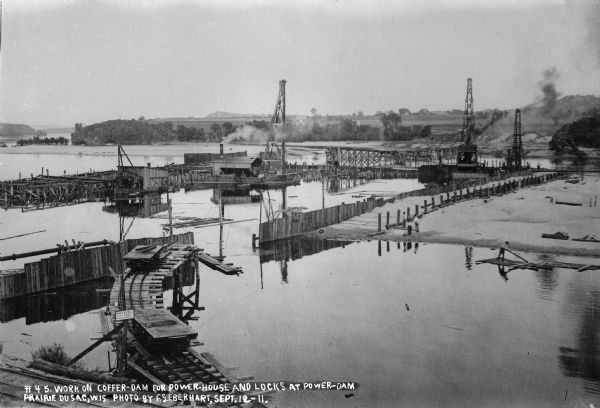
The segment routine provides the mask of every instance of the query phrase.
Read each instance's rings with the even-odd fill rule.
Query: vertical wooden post
[[[390,213],[388,210],[386,213],[386,229],[389,229],[390,227]]]
[[[435,208],[435,197],[432,196],[431,199],[431,209],[434,210]]]
[[[401,211],[399,208],[397,211],[397,220],[396,225],[400,226],[401,222]]]
[[[382,217],[381,213],[378,213],[378,232],[382,231],[381,230],[381,227]]]
[[[415,206],[415,218],[419,213],[419,206],[417,203]]]
[[[126,351],[127,342],[128,320],[125,320],[120,334],[121,334],[119,341],[119,352],[118,369],[119,377],[123,377],[126,363],[127,359],[127,349]],[[119,310],[126,310],[126,303],[124,281],[124,271],[122,271],[120,275],[120,282],[119,305]]]

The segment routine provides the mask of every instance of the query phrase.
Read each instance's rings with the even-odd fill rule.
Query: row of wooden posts
[[[0,272],[0,299],[6,299],[41,292],[46,290],[60,288],[105,277],[110,276],[109,267],[117,274],[124,270],[123,256],[138,245],[158,245],[168,243],[164,238],[142,238],[128,240],[103,246],[63,252],[53,256],[25,264],[23,269],[4,271]],[[173,241],[187,244],[193,244],[193,232],[173,236]]]
[[[523,171],[486,178],[466,183],[457,183],[449,185],[432,187],[401,193],[388,199],[371,197],[354,203],[344,203],[332,207],[306,212],[294,212],[284,217],[259,224],[259,234],[258,239],[260,244],[298,236],[332,225],[339,223],[389,203],[393,203],[397,199],[419,196],[435,196],[446,193],[447,200],[450,199],[450,192],[457,193],[462,200],[462,190],[467,189],[466,197],[472,198],[473,194],[484,195],[491,188],[500,188],[497,186],[484,188],[480,186],[491,182],[505,180],[512,177],[525,177],[519,181],[512,181],[504,183],[502,188],[508,188],[508,183],[518,183],[521,187],[546,180],[553,175],[547,174],[534,176],[529,172]],[[431,205],[425,201],[424,211],[436,205],[434,197]]]
[[[556,179],[558,177],[557,173],[550,173],[537,176],[531,176],[518,180],[511,180],[489,186],[482,186],[466,187],[466,191],[463,195],[463,188],[440,195],[436,204],[436,196],[430,196],[430,202],[425,198],[423,205],[415,204],[414,209],[414,214],[411,216],[411,207],[407,207],[404,213],[399,208],[397,211],[395,224],[390,222],[390,212],[386,211],[386,219],[385,228],[387,229],[398,226],[408,229],[408,235],[411,235],[412,230],[412,226],[407,226],[407,222],[415,221],[419,214],[420,209],[426,214],[439,208],[454,204],[458,201],[476,198],[488,198],[495,195],[502,195],[520,188],[543,183]],[[378,213],[378,232],[382,231],[382,213]],[[418,222],[415,226],[416,232],[418,232]]]

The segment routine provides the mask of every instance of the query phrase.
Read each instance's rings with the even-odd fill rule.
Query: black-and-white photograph
[[[600,0],[0,0],[0,407],[171,407],[180,406],[257,408],[436,407],[600,407]]]

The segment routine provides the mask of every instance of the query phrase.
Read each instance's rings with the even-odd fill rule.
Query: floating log
[[[541,237],[544,238],[551,239],[568,240],[569,238],[568,234],[559,232],[553,234],[543,233]]]
[[[71,245],[69,246],[59,246],[52,248],[47,249],[16,254],[0,257],[0,261],[14,260],[22,258],[53,253],[59,253],[66,250],[76,250],[81,248],[81,245]],[[105,240],[100,241],[96,241],[83,244],[83,247],[87,248],[96,246],[105,245],[112,243],[111,241]]]
[[[582,203],[572,202],[564,201],[560,201],[556,200],[555,203],[558,204],[573,206],[582,206]]]
[[[46,230],[38,230],[40,231],[36,231],[28,233],[20,234],[2,238],[0,238],[0,241],[11,239],[15,238],[20,237],[31,235],[39,233],[46,232]]]
[[[506,259],[491,258],[476,261],[477,264],[486,263],[513,268],[514,269],[530,269],[534,270],[559,268],[570,269],[574,269],[578,271],[593,270],[600,270],[600,265],[586,264],[569,263],[554,261],[534,262],[514,261],[516,260]]]
[[[583,242],[596,242],[596,243],[600,242],[600,240],[599,240],[594,237],[590,237],[586,236],[584,237],[579,238],[575,238],[571,239],[574,241]]]

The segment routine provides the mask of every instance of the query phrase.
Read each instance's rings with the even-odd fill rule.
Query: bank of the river
[[[497,247],[508,240],[512,249],[534,252],[570,255],[600,257],[600,243],[541,238],[541,234],[560,232],[567,233],[571,239],[596,234],[600,231],[600,207],[594,205],[600,192],[600,177],[594,174],[585,176],[583,181],[573,184],[561,179],[537,186],[533,186],[500,196],[462,201],[425,215],[417,221],[419,225],[419,232],[414,232],[415,223],[408,223],[414,228],[411,236],[406,235],[406,230],[392,228],[376,238],[397,241],[410,241],[464,245],[480,247]],[[423,203],[423,197],[413,197],[388,204],[372,212],[325,229],[320,235],[325,238],[347,240],[370,239],[378,228],[377,213],[391,213],[394,221],[398,210],[405,211],[407,207],[414,209],[415,205]],[[557,202],[582,203],[581,206],[557,204]]]

